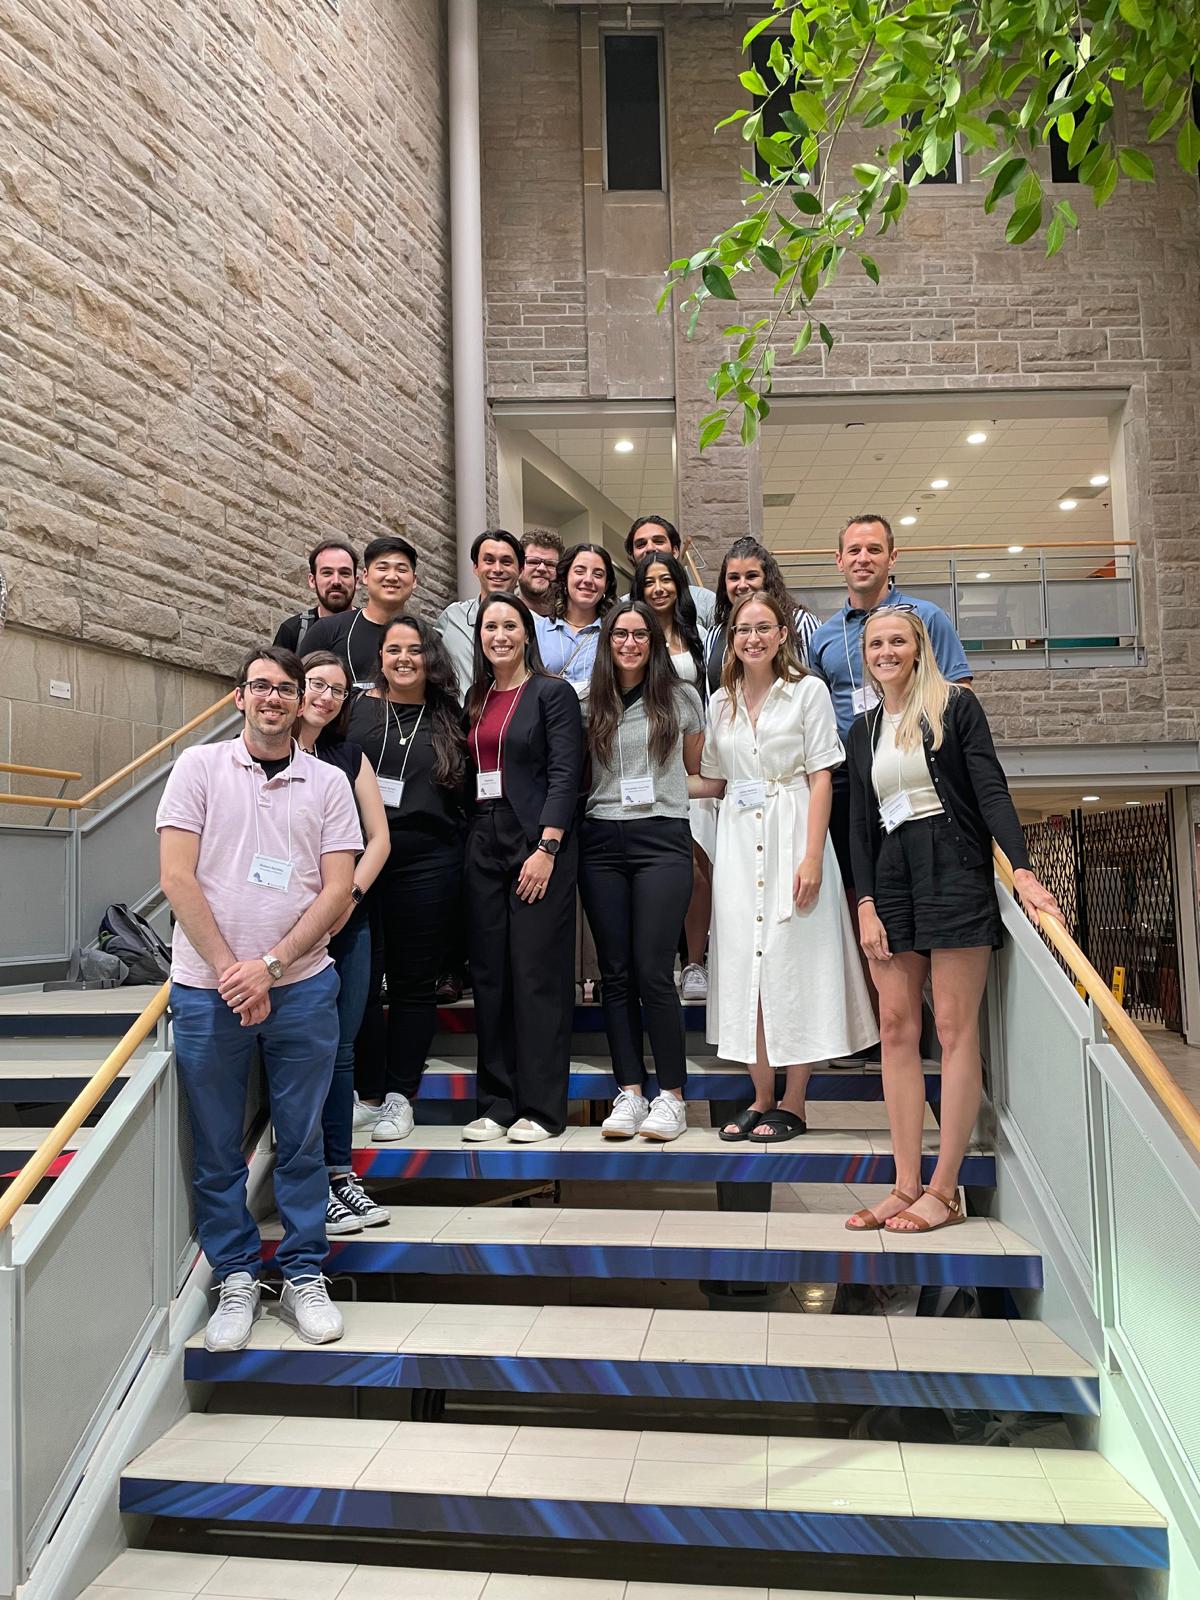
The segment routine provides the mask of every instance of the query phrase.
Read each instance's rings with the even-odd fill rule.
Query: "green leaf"
[[[769,65],[779,84],[785,82],[790,75],[790,68],[785,57],[781,39],[776,37],[772,42],[769,54]]]
[[[705,449],[721,437],[724,432],[729,415],[724,411],[720,411],[705,418],[701,425],[699,435],[699,442],[701,450]]]
[[[1001,200],[1014,190],[1027,167],[1027,163],[1025,157],[1010,157],[1002,163],[998,169],[992,186],[984,202],[984,212],[990,214]]]
[[[1180,129],[1176,144],[1177,159],[1181,167],[1193,174],[1200,163],[1200,128],[1195,121],[1189,118]]]
[[[761,264],[770,272],[777,277],[783,272],[783,264],[779,251],[769,244],[761,244],[756,247],[756,255]]]
[[[805,324],[793,343],[793,354],[800,354],[809,346],[813,333],[813,325],[810,319]]]
[[[759,98],[765,98],[769,93],[766,83],[758,72],[752,68],[739,73],[739,82],[754,95]]]
[[[1143,32],[1147,32],[1151,29],[1153,21],[1152,13],[1144,7],[1141,0],[1119,0],[1119,10],[1122,18],[1132,26]]]
[[[804,122],[809,129],[815,132],[822,132],[827,124],[827,117],[824,105],[816,94],[807,90],[798,90],[790,95],[791,108]]]
[[[1065,224],[1060,215],[1052,218],[1047,228],[1047,241],[1046,256],[1050,257],[1057,253],[1062,247],[1065,237]]]
[[[880,168],[874,164],[866,163],[858,163],[853,166],[852,170],[855,181],[864,187],[870,187],[880,176]]]
[[[1042,203],[1040,199],[1034,204],[1015,209],[1006,227],[1005,234],[1006,241],[1013,245],[1025,242],[1037,232],[1042,222]]]
[[[878,266],[874,259],[870,256],[866,255],[862,255],[860,259],[864,270],[873,283],[878,284],[880,281],[880,274]]]
[[[752,25],[743,36],[742,43],[742,50],[746,51],[755,38],[772,26],[777,19],[773,14],[769,14]]]
[[[1121,147],[1118,152],[1118,161],[1121,171],[1128,177],[1136,181],[1153,182],[1155,178],[1155,171],[1153,163],[1149,157],[1141,151],[1130,147]]]
[[[714,298],[726,300],[736,300],[737,297],[731,285],[729,277],[723,269],[715,264],[711,263],[703,267],[702,278],[705,287]]]
[[[834,336],[826,325],[822,322],[818,327],[819,336],[827,350],[832,350],[834,341]]]
[[[740,435],[742,444],[747,447],[754,442],[758,433],[758,418],[757,413],[747,402],[744,406]]]
[[[1092,184],[1094,204],[1098,208],[1104,205],[1114,192],[1118,181],[1118,163],[1108,154],[1107,162]]]
[[[1070,202],[1064,199],[1058,202],[1055,208],[1056,212],[1063,220],[1065,224],[1073,229],[1078,229],[1078,218]]]
[[[962,86],[960,78],[955,73],[950,73],[943,82],[943,102],[947,109],[957,104],[961,96]]]
[[[715,125],[714,131],[718,131],[723,128],[743,119],[751,115],[750,111],[746,108],[739,108],[728,116],[724,118]]]
[[[780,171],[788,170],[794,165],[790,142],[785,138],[777,136],[772,138],[762,137],[755,140],[756,149],[773,170]]]
[[[808,190],[797,188],[792,191],[792,201],[794,206],[804,214],[813,215],[820,215],[823,209],[817,195]]]

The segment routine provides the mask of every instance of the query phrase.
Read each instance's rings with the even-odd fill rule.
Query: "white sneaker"
[[[364,1103],[355,1093],[352,1117],[353,1134],[370,1133],[382,1113],[382,1106],[374,1106]]]
[[[471,1142],[487,1142],[504,1138],[508,1131],[505,1126],[486,1116],[480,1116],[462,1127],[462,1139]]]
[[[414,1124],[414,1114],[411,1104],[404,1095],[392,1092],[387,1095],[372,1129],[371,1137],[373,1142],[387,1142],[401,1140],[411,1134]]]
[[[702,964],[692,963],[684,967],[681,975],[680,988],[681,1000],[686,1003],[699,1003],[707,1000],[709,987],[707,970]]]
[[[345,1329],[342,1314],[330,1299],[325,1278],[319,1274],[314,1277],[286,1281],[283,1287],[277,1312],[278,1317],[295,1328],[300,1338],[308,1343],[321,1344],[332,1342],[342,1337]]]
[[[529,1144],[540,1142],[553,1137],[548,1131],[533,1119],[523,1118],[514,1123],[508,1130],[508,1138],[510,1142]]]
[[[662,1093],[657,1096],[649,1107],[649,1111],[639,1130],[641,1138],[657,1142],[669,1142],[679,1137],[687,1128],[686,1105],[682,1098]]]
[[[622,1089],[617,1096],[611,1112],[601,1125],[602,1136],[606,1139],[628,1139],[635,1136],[648,1116],[650,1109],[649,1103],[643,1094]]]
[[[327,1204],[325,1231],[328,1238],[362,1232],[363,1222],[342,1202],[331,1183]]]
[[[365,1192],[356,1178],[351,1174],[343,1174],[331,1180],[331,1204],[335,1202],[362,1227],[382,1226],[390,1222],[390,1211],[376,1202]],[[354,1231],[347,1228],[346,1232]]]
[[[204,1347],[210,1352],[218,1353],[238,1351],[246,1347],[250,1341],[252,1326],[261,1313],[261,1293],[259,1284],[247,1271],[230,1274],[219,1286],[219,1301],[207,1324]]]

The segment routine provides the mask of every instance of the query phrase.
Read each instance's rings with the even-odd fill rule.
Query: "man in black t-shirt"
[[[370,688],[376,681],[381,643],[387,625],[406,610],[416,584],[417,551],[404,537],[387,534],[368,543],[363,558],[363,577],[368,599],[361,609],[316,621],[305,635],[301,655],[318,650],[332,651],[345,661],[355,688]]]
[[[309,588],[317,596],[317,603],[307,610],[286,618],[279,626],[272,644],[299,654],[313,647],[306,642],[309,630],[318,620],[344,613],[352,606],[357,585],[358,555],[353,546],[337,539],[321,541],[308,555]]]

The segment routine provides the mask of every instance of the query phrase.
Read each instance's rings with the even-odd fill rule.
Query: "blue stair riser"
[[[814,1101],[857,1102],[880,1102],[883,1098],[882,1076],[878,1073],[815,1071],[808,1083],[807,1096]],[[419,1121],[424,1103],[450,1101],[473,1106],[475,1095],[475,1071],[445,1072],[433,1067],[423,1075],[416,1108]],[[691,1101],[715,1100],[749,1104],[753,1094],[748,1076],[699,1072],[689,1074],[685,1095]],[[610,1101],[618,1091],[611,1078],[592,1073],[572,1072],[569,1077],[568,1096],[573,1101]],[[940,1103],[941,1083],[940,1073],[926,1073],[926,1098],[931,1105]],[[649,1076],[645,1087],[650,1098],[658,1093],[657,1077]],[[782,1093],[783,1079],[778,1080],[777,1092]]]
[[[742,1403],[875,1405],[1099,1415],[1099,1387],[1097,1379],[1000,1374],[931,1373],[654,1361],[344,1352],[332,1347],[318,1350],[253,1349],[218,1355],[193,1347],[185,1354],[185,1378],[203,1382],[243,1382],[363,1388],[429,1388],[506,1393],[612,1396],[675,1400],[708,1399]]]
[[[828,1282],[894,1285],[1042,1288],[1042,1264],[1039,1256],[934,1252],[689,1248],[660,1246],[405,1242],[362,1237],[331,1241],[326,1272],[392,1272],[458,1275],[534,1276],[756,1282]],[[272,1259],[277,1243],[268,1240],[263,1247],[263,1260]]]
[[[1156,1528],[1059,1524],[983,1519],[921,1518],[498,1497],[415,1494],[380,1490],[336,1489],[126,1478],[121,1483],[120,1507],[123,1512],[183,1519],[294,1527],[515,1537],[903,1558],[1165,1569],[1168,1561],[1167,1532]]]
[[[403,1179],[488,1179],[681,1182],[761,1182],[895,1184],[895,1164],[891,1154],[805,1153],[802,1138],[776,1152],[750,1151],[743,1155],[696,1151],[657,1154],[615,1143],[602,1150],[574,1152],[515,1147],[499,1142],[494,1146],[464,1146],[460,1149],[408,1149],[403,1142],[353,1151],[355,1173],[375,1181]],[[959,1176],[962,1184],[979,1187],[995,1187],[995,1158],[987,1154],[974,1154],[966,1156]],[[923,1157],[923,1178],[932,1179],[937,1157],[931,1154]]]

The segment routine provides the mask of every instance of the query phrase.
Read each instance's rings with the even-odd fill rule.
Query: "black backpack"
[[[146,919],[122,903],[109,905],[102,918],[97,943],[100,949],[119,958],[129,970],[123,982],[127,984],[160,984],[170,976],[170,951]]]

